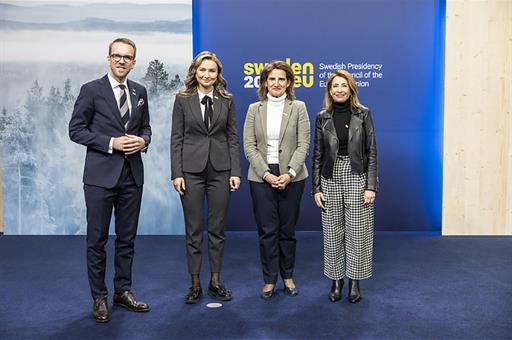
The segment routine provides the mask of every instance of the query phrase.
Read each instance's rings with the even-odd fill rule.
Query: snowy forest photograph
[[[179,197],[170,184],[170,147],[171,113],[175,94],[181,87],[192,56],[192,16],[191,1],[169,1],[163,3],[140,1],[133,3],[88,2],[67,4],[48,2],[0,2],[0,77],[0,163],[2,174],[5,234],[85,234],[85,208],[82,179],[86,148],[69,141],[68,125],[73,109],[74,102],[82,84],[105,75],[107,71],[108,44],[117,37],[128,37],[137,43],[137,63],[129,78],[146,86],[149,98],[149,106],[153,136],[148,153],[143,155],[145,171],[145,182],[138,234],[183,234],[183,218]]]

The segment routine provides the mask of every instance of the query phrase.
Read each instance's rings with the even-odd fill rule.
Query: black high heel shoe
[[[296,296],[300,293],[299,292],[297,288],[294,283],[294,287],[287,287],[285,282],[283,281],[284,286],[283,290],[286,295],[292,296]]]
[[[359,285],[359,280],[355,280],[349,279],[349,299],[350,303],[356,303],[361,299],[361,295]]]
[[[299,292],[297,288],[295,287],[292,288],[286,287],[283,288],[284,293],[290,296],[297,296]]]
[[[335,302],[340,300],[342,296],[342,289],[344,284],[344,280],[342,279],[338,279],[340,280],[332,280],[332,284],[331,289],[329,295],[329,300],[334,303]]]
[[[262,299],[267,301],[271,299],[275,296],[275,286],[276,288],[275,284],[274,287],[269,291],[262,291],[260,296]]]

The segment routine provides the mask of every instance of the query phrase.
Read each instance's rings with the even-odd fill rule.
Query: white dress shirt
[[[200,91],[198,91],[199,99],[202,114],[203,122],[204,120],[205,109],[206,103],[204,106],[201,102],[202,100],[205,96],[209,96],[212,100],[212,104],[213,102],[213,90],[208,93],[209,94],[204,94]],[[212,111],[213,109],[213,103],[212,105]]]
[[[119,86],[119,85],[123,85],[125,86],[125,90],[127,94],[127,101],[129,110],[129,114],[131,114],[132,106],[131,108],[130,91],[127,82],[127,78],[125,78],[124,82],[120,83],[115,79],[111,76],[110,71],[108,74],[108,79],[112,88],[117,105],[118,109],[120,104],[120,99],[122,95],[122,90]],[[109,144],[109,146],[108,153],[112,154],[113,152],[113,145],[114,137],[111,137]]]

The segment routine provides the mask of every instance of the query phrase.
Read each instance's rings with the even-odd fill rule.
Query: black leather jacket
[[[369,109],[364,107],[357,109],[351,107],[352,114],[350,122],[347,147],[352,171],[358,173],[367,173],[366,190],[378,191],[377,160],[377,154],[373,120]],[[313,161],[312,171],[313,189],[313,194],[322,192],[321,183],[321,176],[328,178],[332,178],[334,163],[338,153],[338,140],[336,131],[332,116],[332,112],[328,112],[324,110],[317,114],[315,126]]]

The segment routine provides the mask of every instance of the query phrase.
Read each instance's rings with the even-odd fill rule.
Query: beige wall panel
[[[448,0],[446,8],[445,103],[444,112],[443,221],[443,235],[512,235],[512,52],[512,1],[486,0],[474,0],[460,1]]]

